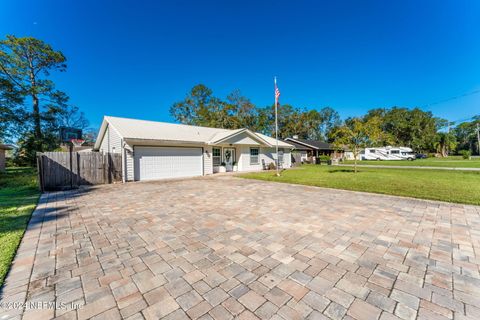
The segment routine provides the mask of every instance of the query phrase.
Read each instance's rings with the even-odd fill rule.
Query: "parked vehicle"
[[[415,154],[411,148],[405,147],[396,147],[386,146],[388,147],[370,148],[366,148],[361,154],[361,159],[364,160],[407,160],[411,161],[416,159]]]
[[[415,158],[418,159],[427,159],[428,157],[428,155],[419,153],[415,155]]]

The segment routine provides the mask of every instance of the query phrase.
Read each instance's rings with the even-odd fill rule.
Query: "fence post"
[[[37,167],[38,180],[39,186],[39,190],[42,192],[44,192],[43,178],[43,173],[42,158],[41,160],[42,154],[38,152],[36,153]]]
[[[112,155],[110,152],[108,155],[108,178],[109,176],[108,182],[109,184],[113,183],[113,179],[112,164]]]
[[[105,158],[106,160],[106,154],[104,153],[100,154],[103,156],[101,156],[102,162],[102,172],[103,180],[103,184],[106,184],[107,179],[106,174],[107,176],[106,167],[106,163]]]
[[[84,153],[72,152],[72,155],[68,152],[49,152],[41,153],[39,152],[36,159],[38,171],[38,176],[39,188],[43,191],[71,186],[76,187],[85,184],[107,184],[115,182],[119,179],[121,180],[123,173],[121,169],[117,171],[116,169],[121,168],[121,155],[113,153],[100,153],[96,152]]]
[[[80,164],[80,156],[79,152],[76,152],[76,187],[79,187],[81,183],[81,179]]]

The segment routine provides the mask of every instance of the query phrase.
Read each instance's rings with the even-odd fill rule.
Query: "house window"
[[[220,148],[213,148],[212,151],[213,162],[213,166],[220,166],[221,162],[221,153]]]
[[[259,148],[250,148],[250,163],[251,165],[255,165],[259,164]]]

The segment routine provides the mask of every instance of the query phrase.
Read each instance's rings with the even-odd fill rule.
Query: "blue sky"
[[[362,114],[374,107],[404,106],[409,107],[420,106],[450,120],[464,119],[480,112],[480,93],[442,103],[432,104],[449,98],[480,89],[480,1],[364,1],[161,1],[125,1],[5,0],[0,3],[0,29],[3,39],[7,33],[19,36],[31,35],[43,39],[68,57],[68,72],[54,75],[58,89],[68,92],[72,102],[83,110],[94,127],[100,124],[103,114],[164,121],[170,121],[169,108],[173,102],[181,100],[194,84],[203,83],[213,89],[215,94],[221,97],[238,88],[256,104],[262,106],[273,103],[272,76],[277,75],[282,94],[281,102],[307,108],[333,107],[344,117]]]

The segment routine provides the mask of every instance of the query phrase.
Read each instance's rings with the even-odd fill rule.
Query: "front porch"
[[[275,146],[275,142],[267,141],[271,138],[265,136],[265,140],[262,135],[252,133],[248,130],[240,130],[225,136],[217,136],[210,143],[212,157],[211,161],[212,169],[212,173],[233,172],[239,171],[243,172],[248,171],[259,171],[267,169],[272,164],[277,162],[277,155]],[[278,160],[281,168],[286,167],[290,167],[290,153],[291,145],[280,142],[278,152]]]
[[[213,173],[229,172],[233,172],[238,171],[238,156],[237,147],[232,146],[228,145],[226,146],[216,146],[212,148],[212,157]]]

